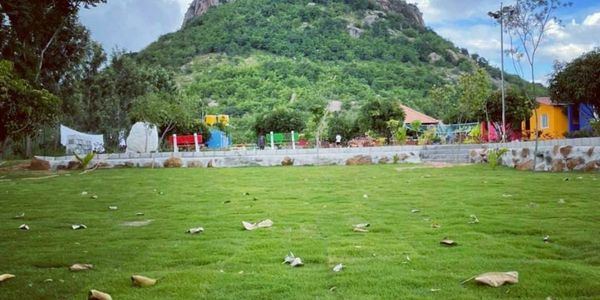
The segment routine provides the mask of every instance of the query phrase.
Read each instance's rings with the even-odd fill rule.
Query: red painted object
[[[180,136],[177,136],[177,145],[180,146],[193,146],[195,145],[194,140],[194,135],[184,135]],[[203,139],[202,135],[197,135],[198,143],[199,145],[203,143]],[[170,135],[168,139],[168,143],[173,146],[173,135]]]

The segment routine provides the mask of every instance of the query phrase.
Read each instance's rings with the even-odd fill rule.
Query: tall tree
[[[550,80],[550,91],[552,100],[558,102],[579,104],[584,103],[592,106],[596,114],[600,115],[600,47],[581,56],[567,64],[556,63],[554,73]]]
[[[36,85],[42,85],[48,88],[59,82],[64,73],[78,63],[89,40],[89,35],[86,29],[79,24],[77,13],[81,7],[89,8],[107,0],[46,0],[26,1],[0,0],[0,19],[2,23],[0,36],[4,37],[0,43],[0,52],[3,58],[15,62],[15,72],[21,77]]]
[[[403,123],[405,117],[405,113],[397,101],[387,101],[379,98],[375,98],[367,101],[360,109],[359,122],[360,128],[365,132],[369,130],[373,130],[381,136],[385,136],[388,141],[391,141],[392,135],[388,127],[388,121],[395,120]]]
[[[520,67],[520,58],[525,57],[530,69],[531,81],[531,87],[528,96],[533,105],[537,105],[535,102],[535,66],[537,53],[547,31],[551,21],[557,24],[561,22],[555,15],[555,12],[562,7],[569,6],[573,3],[557,0],[517,0],[515,4],[506,10],[507,16],[506,30],[509,34],[513,49],[509,50],[512,55],[513,61],[518,61]],[[536,168],[539,139],[539,118],[535,109],[536,126],[534,160],[533,172]],[[525,77],[521,67],[517,69],[521,71],[521,76]],[[517,39],[516,43],[513,43],[513,38]]]
[[[38,89],[32,86],[25,80],[19,78],[15,73],[11,62],[4,60],[0,60],[0,120],[0,149],[2,149],[8,138],[17,139],[35,132],[40,127],[52,123],[60,106],[60,99],[43,89]]]

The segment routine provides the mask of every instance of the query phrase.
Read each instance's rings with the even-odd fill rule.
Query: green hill
[[[165,35],[135,56],[141,63],[161,66],[176,72],[178,82],[185,93],[202,100],[209,113],[225,113],[236,117],[239,126],[248,128],[253,115],[280,105],[286,105],[305,111],[317,104],[322,105],[332,100],[340,100],[345,108],[355,107],[367,99],[377,97],[397,100],[433,116],[438,116],[444,108],[435,105],[427,96],[432,86],[450,82],[479,65],[487,70],[494,79],[500,78],[500,71],[488,65],[485,59],[458,48],[426,27],[417,8],[400,0],[239,0],[235,1],[197,0],[192,3],[185,23],[181,30]],[[525,82],[515,76],[509,76],[508,81],[515,86],[524,86]],[[194,5],[202,14],[194,17]]]

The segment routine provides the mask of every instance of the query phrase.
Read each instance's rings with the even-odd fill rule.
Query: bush
[[[508,152],[508,148],[503,148],[499,149],[489,150],[487,154],[487,158],[489,166],[493,169],[495,169],[498,165],[502,156]]]

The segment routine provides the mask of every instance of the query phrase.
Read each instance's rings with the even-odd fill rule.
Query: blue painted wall
[[[226,134],[226,133],[216,129],[210,129],[211,134],[211,138],[210,139],[207,143],[207,147],[210,148],[225,148],[229,147],[231,143],[231,139]]]
[[[594,113],[593,109],[590,105],[586,104],[570,104],[567,110],[568,114],[569,126],[569,132],[580,130],[586,130],[591,129],[590,125],[590,121],[594,119]],[[577,113],[575,110],[578,110],[578,115]]]

